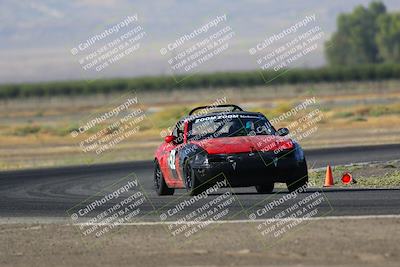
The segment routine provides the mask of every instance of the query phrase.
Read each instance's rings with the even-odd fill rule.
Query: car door
[[[180,166],[179,159],[180,153],[179,153],[184,145],[183,133],[184,123],[179,121],[175,126],[171,134],[177,138],[174,141],[164,144],[164,154],[161,158],[163,167],[165,166],[164,170],[164,174],[165,178],[169,181],[174,184],[181,184],[182,179],[181,176]]]

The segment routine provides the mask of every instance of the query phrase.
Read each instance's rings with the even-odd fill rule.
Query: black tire
[[[257,193],[262,194],[269,194],[273,192],[274,187],[274,183],[272,182],[268,184],[258,185],[255,186]]]
[[[291,192],[295,191],[302,187],[305,189],[298,192],[305,192],[307,187],[308,179],[308,171],[306,161],[304,160],[301,164],[301,165],[298,171],[295,175],[296,178],[290,181],[291,182],[286,182],[287,187],[290,193]]]
[[[191,167],[188,161],[186,161],[184,166],[185,184],[186,189],[189,193],[190,196],[194,196],[199,194],[205,190],[206,189],[204,184],[202,185],[199,180],[198,180],[194,171]]]
[[[167,185],[165,181],[159,165],[158,161],[155,162],[154,177],[154,186],[156,191],[158,195],[173,195],[174,193],[174,188],[169,188]]]

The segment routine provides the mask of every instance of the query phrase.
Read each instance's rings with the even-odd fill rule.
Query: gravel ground
[[[337,219],[309,221],[297,230],[293,229],[281,240],[265,243],[259,232],[255,231],[256,223],[231,223],[215,225],[201,231],[188,239],[177,239],[171,236],[162,225],[139,226],[135,225],[121,226],[98,238],[82,237],[76,226],[55,224],[4,224],[0,226],[0,266],[150,266],[364,266],[397,266],[400,259],[400,239],[398,234],[400,229],[400,218]]]

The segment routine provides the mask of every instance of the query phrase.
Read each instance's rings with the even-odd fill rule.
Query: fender
[[[182,180],[183,183],[184,181],[184,170],[185,164],[188,159],[191,164],[191,160],[194,159],[195,155],[199,153],[207,153],[203,148],[196,144],[188,143],[178,151],[179,163],[178,173],[180,173],[180,176]]]

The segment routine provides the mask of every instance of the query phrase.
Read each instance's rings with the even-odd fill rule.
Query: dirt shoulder
[[[371,218],[367,219],[339,219],[310,221],[300,229],[292,232],[284,239],[271,244],[265,244],[259,233],[255,229],[255,223],[230,223],[208,228],[187,240],[173,239],[162,225],[140,226],[121,226],[114,231],[99,238],[81,237],[75,226],[50,224],[43,225],[21,224],[12,224],[0,225],[0,266],[148,266],[310,266],[397,266],[400,259],[400,242],[398,234],[400,226],[400,218]]]

